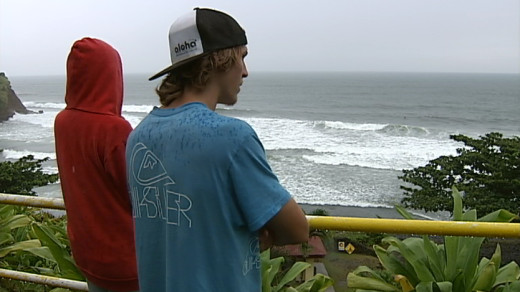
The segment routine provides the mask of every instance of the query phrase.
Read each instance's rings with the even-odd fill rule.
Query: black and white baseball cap
[[[195,8],[193,11],[178,18],[171,26],[169,32],[169,42],[172,65],[149,78],[149,80],[153,80],[170,72],[174,69],[193,60],[201,55],[223,49],[230,48],[247,44],[247,39],[244,31],[237,22],[237,21],[227,14],[216,10],[204,8]]]

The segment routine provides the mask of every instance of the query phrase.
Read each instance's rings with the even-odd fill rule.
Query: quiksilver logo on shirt
[[[187,228],[192,228],[192,221],[190,213],[193,205],[192,201],[188,195],[176,192],[175,187],[176,184],[167,171],[160,159],[149,149],[142,143],[138,143],[133,147],[131,157],[129,161],[131,177],[131,191],[133,217],[139,220],[150,220],[161,219],[165,221],[168,225]]]
[[[186,41],[183,43],[178,43],[174,50],[177,55],[180,55],[188,52],[197,49],[197,43],[195,39],[192,39],[194,40]]]

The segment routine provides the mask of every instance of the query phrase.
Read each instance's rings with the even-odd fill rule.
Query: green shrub
[[[301,273],[311,266],[311,264],[304,262],[295,262],[285,274],[281,269],[283,262],[286,260],[282,257],[278,257],[271,259],[270,254],[270,248],[261,253],[262,286],[262,292],[320,292],[325,291],[328,287],[332,286],[333,282],[331,278],[322,274],[317,274],[311,279],[295,287],[289,286]]]
[[[379,273],[365,266],[359,267],[347,276],[348,286],[359,291],[458,291],[462,292],[477,291],[519,291],[520,283],[520,268],[515,261],[501,267],[501,252],[499,244],[490,260],[483,257],[479,262],[480,250],[484,238],[478,237],[467,237],[445,236],[443,244],[436,244],[425,235],[421,238],[413,237],[402,240],[390,236],[383,239],[383,243],[388,244],[387,248],[378,245],[374,245],[375,252],[385,270],[395,277],[393,282],[381,277]],[[499,210],[478,219],[475,210],[471,210],[465,213],[462,212],[462,198],[459,192],[454,187],[452,194],[454,201],[454,221],[463,221],[508,222],[519,217],[505,210]],[[411,215],[401,208],[400,212],[408,219],[412,219]]]
[[[58,174],[47,174],[42,171],[42,164],[50,159],[49,158],[39,159],[34,159],[34,156],[29,155],[21,158],[17,161],[13,162],[9,161],[0,162],[0,192],[5,193],[24,195],[35,195],[33,188],[36,186],[44,186],[57,181],[58,179]]]
[[[66,278],[76,280],[84,280],[84,278],[75,266],[70,256],[70,252],[69,241],[66,232],[66,218],[53,218],[47,215],[41,223],[36,221],[32,216],[40,212],[38,209],[26,208],[23,214],[16,214],[16,206],[8,205],[0,205],[0,254],[0,267],[15,270]]]
[[[318,216],[329,216],[329,212],[326,210],[321,208],[317,208],[315,209],[309,214],[307,215]]]
[[[489,133],[479,139],[475,139],[462,135],[453,135],[449,137],[455,141],[464,143],[464,147],[457,149],[458,156],[442,156],[431,161],[426,165],[410,170],[404,170],[400,179],[408,184],[400,188],[404,190],[404,197],[402,203],[407,207],[429,211],[453,211],[450,192],[452,186],[457,187],[464,195],[465,206],[474,209],[482,215],[500,209],[505,209],[515,213],[520,212],[520,137],[505,138],[499,133]]]
[[[77,280],[84,280],[83,276],[76,267],[70,255],[70,246],[66,230],[66,217],[56,218],[49,214],[35,208],[10,205],[0,205],[0,268]],[[44,174],[41,168],[42,163],[48,160],[48,158],[36,160],[30,155],[22,158],[15,162],[7,161],[0,163],[0,192],[24,195],[35,195],[32,189],[36,186],[43,186],[57,181],[58,174]],[[44,292],[51,291],[56,292],[69,290],[58,288],[54,288],[43,285],[21,281],[5,279],[0,279],[0,292],[9,291],[33,291]]]

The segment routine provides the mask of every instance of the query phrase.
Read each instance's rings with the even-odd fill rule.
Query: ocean
[[[403,198],[398,177],[403,170],[425,165],[431,160],[443,155],[456,155],[456,149],[463,145],[448,138],[452,134],[462,134],[473,137],[478,137],[490,132],[500,132],[507,136],[520,136],[520,74],[406,73],[282,73],[252,72],[243,85],[236,106],[218,106],[217,112],[242,119],[251,124],[262,141],[271,165],[281,182],[293,195],[298,202],[315,205],[333,205],[371,207],[392,207]],[[57,172],[54,148],[53,124],[56,114],[64,108],[65,76],[9,77],[12,87],[27,108],[36,111],[44,111],[40,114],[16,115],[8,121],[0,124],[0,160],[16,159],[31,153],[37,158],[50,157],[43,170],[50,173]],[[134,127],[159,101],[153,90],[158,82],[147,82],[148,75],[126,75],[123,115]],[[61,197],[60,183],[36,189],[39,196]]]

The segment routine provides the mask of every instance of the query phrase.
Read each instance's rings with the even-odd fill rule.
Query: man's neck
[[[189,103],[198,102],[206,104],[208,108],[214,111],[216,107],[218,99],[218,91],[216,86],[212,86],[212,84],[208,84],[204,90],[200,90],[193,88],[185,88],[183,94],[179,97],[175,99],[167,106],[161,108],[177,108],[181,106]]]

